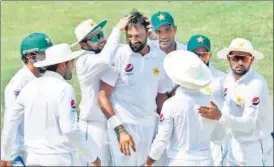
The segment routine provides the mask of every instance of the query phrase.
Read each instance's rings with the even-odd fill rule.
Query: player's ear
[[[89,45],[85,42],[80,42],[79,45],[80,45],[82,49],[85,49],[89,47],[86,45]]]
[[[175,34],[177,31],[177,26],[174,25],[173,27],[174,31]]]

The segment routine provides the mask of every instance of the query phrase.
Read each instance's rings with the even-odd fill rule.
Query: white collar
[[[51,71],[46,71],[44,75],[42,76],[45,77],[50,77],[57,78],[63,81],[65,81],[65,80],[59,73]]]

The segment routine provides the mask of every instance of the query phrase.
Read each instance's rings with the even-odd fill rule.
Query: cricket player
[[[151,25],[153,29],[153,31],[150,36],[149,44],[160,49],[166,54],[170,53],[171,51],[178,50],[186,50],[186,45],[182,44],[175,40],[175,36],[177,31],[177,27],[174,20],[172,16],[169,12],[164,11],[160,11],[154,14],[153,14],[150,20],[151,20]]]
[[[213,164],[212,156],[210,146],[210,141],[213,139],[219,139],[225,135],[224,129],[220,128],[224,125],[219,124],[218,121],[206,119],[198,114],[198,105],[206,105],[210,104],[210,100],[209,96],[202,93],[200,89],[207,87],[212,82],[212,75],[210,69],[192,52],[181,50],[171,52],[167,55],[164,61],[164,67],[167,74],[173,81],[181,86],[176,91],[175,95],[167,100],[164,104],[161,112],[158,133],[153,141],[153,143],[148,157],[145,163],[145,166],[152,166],[153,163],[160,158],[168,143],[171,143],[167,150],[168,158],[168,166],[212,166]],[[212,101],[211,103],[215,105]]]
[[[49,47],[53,45],[50,39],[46,34],[42,33],[35,32],[30,34],[25,37],[21,43],[20,50],[21,58],[24,64],[24,65],[12,78],[7,85],[5,89],[5,116],[11,110],[15,103],[15,101],[18,96],[25,85],[35,78],[41,76],[43,72],[41,68],[37,68],[33,66],[33,63],[37,61],[43,60],[45,57],[44,51]],[[21,165],[21,166],[25,165],[25,160],[24,137],[24,131],[23,120],[19,125],[18,129],[15,133],[15,138],[10,140],[13,140],[11,157],[12,161],[12,165]]]
[[[169,12],[165,11],[160,11],[154,14],[153,14],[150,20],[150,26],[152,26],[152,30],[150,27],[149,31],[150,29],[148,44],[153,47],[158,48],[163,52],[166,54],[170,53],[171,51],[180,50],[187,50],[186,45],[183,44],[178,41],[175,40],[175,36],[177,31],[177,27],[176,25],[173,17]],[[171,96],[175,91],[177,84],[176,86],[173,82],[173,90],[169,92],[168,96]]]
[[[167,93],[171,88],[171,82],[166,82],[170,79],[166,75],[163,66],[163,59],[165,55],[158,50],[148,46],[147,44],[148,32],[148,23],[145,18],[140,12],[134,10],[129,14],[130,19],[126,28],[126,38],[129,45],[120,46],[116,51],[112,66],[102,79],[99,95],[99,104],[103,112],[107,118],[108,126],[108,134],[110,139],[110,143],[113,165],[118,166],[139,166],[143,164],[148,154],[155,132],[156,120],[159,115],[155,112],[156,108],[161,109],[162,104],[167,98]]]
[[[148,45],[150,46],[158,49],[166,55],[172,51],[179,50],[186,50],[186,46],[175,40],[175,36],[177,31],[177,27],[175,24],[174,18],[173,17],[169,12],[165,11],[157,11],[159,12],[153,14],[150,20],[149,18],[148,20],[150,24],[149,27],[149,34]],[[162,166],[166,164],[168,159],[166,153],[166,151],[162,156],[154,165],[157,166]],[[172,83],[173,85],[173,89],[168,94],[169,98],[172,94],[174,94],[176,86],[178,86],[174,83]],[[157,120],[158,124],[159,120]],[[158,113],[160,113],[159,110]]]
[[[34,67],[46,67],[46,71],[42,78],[34,79],[25,86],[21,91],[13,107],[6,115],[6,120],[2,134],[1,153],[1,160],[5,162],[10,161],[11,149],[12,142],[11,140],[14,136],[20,122],[24,119],[25,144],[27,153],[26,161],[26,165],[43,166],[76,166],[76,151],[84,156],[95,165],[100,165],[100,161],[95,154],[91,152],[92,148],[85,144],[77,123],[77,118],[75,93],[73,88],[66,80],[72,79],[73,60],[82,54],[84,51],[72,52],[68,44],[62,43],[48,48],[45,52],[46,54],[46,59],[35,63]]]
[[[268,115],[268,89],[267,84],[263,77],[252,69],[251,66],[254,60],[263,58],[263,54],[257,50],[255,50],[249,40],[241,38],[237,38],[232,40],[229,47],[223,49],[218,52],[218,57],[225,58],[228,60],[231,70],[227,75],[224,82],[224,90],[225,102],[221,113],[217,106],[201,106],[199,110],[203,117],[210,119],[219,119],[219,121],[227,125],[229,131],[230,137],[228,144],[227,163],[228,166],[238,166],[243,165],[262,166],[263,164],[262,136],[259,134],[266,128],[265,125]]]
[[[122,18],[118,23],[113,29],[107,41],[106,40],[102,29],[106,25],[107,21],[105,20],[97,24],[91,19],[88,19],[82,22],[77,26],[75,30],[75,34],[84,53],[76,62],[76,70],[81,90],[81,102],[79,108],[80,108],[79,125],[80,128],[86,141],[85,145],[89,145],[92,147],[92,151],[98,153],[102,166],[108,166],[110,159],[110,153],[108,140],[107,133],[107,125],[106,118],[102,112],[98,104],[98,97],[100,82],[100,80],[104,72],[109,66],[110,58],[119,44],[120,38],[120,32],[124,30],[129,18]],[[90,167],[90,162],[83,163]]]
[[[211,50],[211,43],[208,37],[205,36],[200,34],[198,34],[190,37],[187,44],[187,50],[192,52],[196,54],[207,66],[211,72],[213,77],[211,83],[206,87],[200,90],[205,94],[208,95],[213,102],[219,107],[217,108],[222,108],[223,106],[224,101],[223,90],[223,85],[225,74],[225,73],[221,71],[216,69],[210,62],[210,59],[212,55]],[[212,141],[211,144],[212,154],[214,162],[214,166],[222,166],[222,160],[223,162],[222,156],[225,151],[223,146],[221,146],[225,144],[225,141],[220,141],[219,144],[214,144]]]

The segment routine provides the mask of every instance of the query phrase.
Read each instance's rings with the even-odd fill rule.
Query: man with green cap
[[[211,100],[220,108],[222,108],[224,102],[223,89],[223,83],[225,75],[225,73],[214,68],[210,62],[210,59],[212,55],[211,50],[211,44],[210,39],[206,36],[200,34],[194,35],[189,39],[189,40],[187,44],[187,50],[192,52],[196,54],[208,67],[212,73],[213,77],[212,81],[210,85],[203,89],[200,90],[206,95],[210,96]],[[221,145],[222,141],[219,146],[211,141],[211,146],[213,157],[215,167],[216,166],[221,166],[222,164],[222,154],[224,149]]]
[[[12,108],[20,92],[26,84],[35,78],[41,76],[42,72],[44,72],[43,68],[38,68],[34,67],[33,63],[45,59],[45,50],[49,47],[53,45],[50,39],[46,34],[42,33],[35,32],[30,34],[25,37],[21,43],[20,50],[21,58],[24,63],[24,65],[12,78],[7,85],[5,89],[5,112],[9,112]],[[12,147],[12,153],[13,165],[24,165],[24,157],[25,153],[24,146],[24,132],[23,121],[19,126],[16,136],[14,139]]]
[[[152,39],[154,36],[154,40],[151,40],[149,41],[152,47],[153,46],[158,47],[164,52],[167,54],[172,51],[177,50],[186,50],[186,46],[182,44],[175,40],[176,30],[177,32],[177,27],[172,16],[169,12],[164,11],[160,11],[152,15],[151,20],[151,25],[153,28],[154,32],[151,32],[152,35],[149,37]]]
[[[157,11],[159,12],[153,14],[150,20],[149,32],[150,32],[149,36],[148,45],[156,48],[163,52],[165,54],[167,54],[173,51],[178,50],[186,50],[186,45],[182,44],[175,40],[175,36],[177,31],[177,27],[175,24],[174,18],[173,17],[169,12],[165,11]],[[166,164],[167,162],[167,157],[165,152],[160,159],[160,160],[156,161],[155,165],[157,166],[161,166]],[[172,93],[172,91],[171,90],[169,93],[168,91],[169,97]],[[173,89],[176,86],[173,82]]]

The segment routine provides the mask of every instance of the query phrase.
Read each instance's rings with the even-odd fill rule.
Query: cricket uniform
[[[209,86],[201,90],[204,94],[209,96],[210,98],[218,107],[220,110],[223,106],[224,101],[223,90],[224,90],[223,85],[225,74],[225,73],[215,68],[210,64],[209,63],[209,68],[213,76],[212,81]],[[222,160],[223,162],[222,156],[225,151],[223,146],[225,145],[224,141],[220,141],[220,143],[216,144],[215,145],[212,141],[211,143],[211,147],[214,164],[214,166],[222,166]]]
[[[171,83],[163,68],[163,63],[164,55],[157,49],[151,47],[149,53],[143,56],[138,53],[133,52],[129,46],[130,45],[125,45],[118,48],[113,61],[112,66],[102,79],[106,83],[114,87],[110,100],[113,108],[116,114],[121,120],[126,129],[133,139],[136,147],[136,152],[131,151],[131,156],[126,156],[121,153],[118,141],[113,127],[108,126],[108,133],[110,140],[111,150],[113,165],[118,166],[139,166],[143,164],[147,157],[155,131],[156,122],[158,115],[155,111],[157,107],[156,100],[157,93],[165,93],[171,89]]]
[[[15,101],[20,93],[24,86],[32,80],[36,78],[32,72],[24,65],[15,75],[10,81],[7,85],[5,89],[5,118],[9,111],[11,111],[15,104]],[[15,133],[14,139],[10,139],[13,141],[12,144],[12,150],[11,155],[12,160],[13,160],[18,157],[18,158],[22,157],[23,162],[25,162],[25,157],[24,138],[24,121],[22,120],[19,124],[19,126]]]
[[[202,117],[198,112],[197,105],[210,105],[209,96],[205,95],[199,90],[191,90],[180,87],[176,90],[176,94],[165,102],[160,116],[160,122],[158,128],[158,133],[153,141],[153,142],[149,156],[150,157],[155,160],[158,160],[165,149],[167,144],[170,143],[168,150],[167,148],[168,159],[168,166],[187,166],[191,165],[200,166],[212,166],[213,162],[212,155],[210,147],[210,140],[216,141],[220,140],[224,135],[223,125],[222,125],[215,120],[210,120]]]
[[[91,152],[92,148],[84,143],[84,139],[77,124],[76,102],[75,98],[74,89],[66,82],[62,76],[55,72],[47,71],[44,76],[33,80],[29,83],[25,87],[20,93],[13,108],[7,113],[6,120],[2,134],[1,153],[1,160],[10,160],[12,139],[21,121],[24,119],[24,130],[25,134],[24,137],[27,154],[26,161],[26,165],[55,166],[72,166],[76,164],[76,151],[77,151],[89,160],[93,162],[97,158]]]
[[[228,130],[230,134],[230,139],[228,143],[227,163],[226,165],[234,166],[243,165],[250,166],[248,165],[263,166],[263,148],[261,140],[261,133],[265,128],[265,121],[268,117],[267,112],[269,112],[267,109],[268,94],[268,90],[266,82],[262,76],[251,69],[238,80],[236,82],[232,72],[230,71],[226,77],[224,83],[224,91],[225,101],[224,106],[222,110],[222,115],[220,121],[228,126]]]
[[[98,95],[101,77],[105,71],[109,66],[110,58],[119,44],[120,38],[120,29],[117,27],[115,27],[110,35],[106,44],[101,53],[97,54],[91,51],[87,51],[80,57],[78,59],[76,63],[76,70],[81,90],[81,102],[79,106],[80,110],[79,122],[79,126],[84,136],[86,141],[85,145],[90,145],[94,152],[98,153],[101,161],[101,165],[105,166],[109,165],[110,155],[107,133],[107,125],[106,118],[100,108],[98,104]],[[90,161],[86,162],[83,162],[85,165],[90,166]]]
[[[162,166],[166,164],[167,164],[167,160],[168,160],[166,152],[166,149],[165,151],[162,155],[162,156],[159,160],[154,163],[155,166]],[[166,54],[165,52],[161,50],[159,43],[159,40],[148,40],[148,45],[155,48],[155,49],[159,49],[159,51],[163,53],[165,56]],[[175,41],[176,45],[176,50],[186,50],[186,45],[182,44],[177,41]],[[171,81],[172,83],[172,90],[168,92],[171,93],[173,89],[177,86],[177,84]],[[157,121],[157,127],[159,122],[160,121]]]

